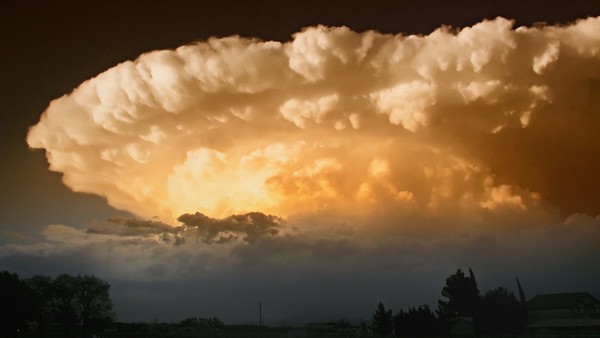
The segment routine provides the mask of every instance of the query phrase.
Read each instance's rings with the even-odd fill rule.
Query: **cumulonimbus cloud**
[[[48,267],[74,273],[94,273],[116,281],[136,281],[142,286],[132,293],[123,286],[124,303],[153,305],[166,313],[188,301],[195,312],[200,304],[220,304],[224,314],[233,308],[222,295],[234,295],[236,309],[255,302],[257,294],[289,311],[290,304],[336,302],[346,310],[361,297],[369,302],[387,295],[403,294],[402,306],[422,304],[424,290],[437,296],[444,278],[461,266],[471,266],[480,274],[518,275],[531,292],[547,291],[549,279],[568,290],[595,290],[599,276],[593,266],[600,246],[600,206],[598,202],[600,159],[600,18],[591,18],[563,26],[513,27],[512,21],[500,18],[461,29],[443,27],[425,36],[392,35],[319,26],[304,29],[286,43],[236,37],[216,38],[170,50],[151,52],[118,65],[85,82],[70,93],[52,102],[26,138],[30,148],[45,149],[51,169],[61,173],[69,188],[106,197],[112,206],[135,213],[140,219],[116,218],[84,225],[49,225],[41,234],[45,242],[0,245],[0,264],[41,272]],[[150,306],[136,306],[134,312],[147,311],[139,320],[157,317]],[[176,286],[164,292],[164,281],[173,281]],[[149,280],[160,281],[145,293]],[[178,304],[170,307],[164,297]]]
[[[425,36],[384,35],[373,31],[358,33],[344,27],[309,27],[298,33],[288,42],[263,41],[232,36],[145,54],[133,61],[124,62],[81,84],[75,91],[53,101],[27,136],[29,147],[45,149],[51,170],[63,173],[64,183],[74,190],[103,195],[111,205],[147,218],[155,216],[173,221],[181,215],[198,211],[213,218],[256,211],[284,216],[316,213],[355,214],[392,212],[403,215],[476,215],[502,212],[527,214],[546,207],[547,202],[570,212],[599,212],[589,198],[600,181],[589,182],[589,175],[600,170],[600,148],[596,132],[599,122],[600,18],[589,18],[567,26],[521,27],[515,29],[511,20],[499,18],[459,30],[443,27]]]

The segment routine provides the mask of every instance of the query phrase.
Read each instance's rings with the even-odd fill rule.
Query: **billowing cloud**
[[[600,207],[596,193],[600,190],[600,144],[597,132],[600,120],[600,18],[591,18],[564,26],[514,27],[511,20],[499,18],[461,29],[442,27],[425,36],[388,35],[372,31],[358,33],[344,27],[311,27],[295,34],[288,43],[236,37],[216,38],[170,50],[151,52],[113,67],[51,103],[26,139],[31,148],[45,149],[51,170],[62,173],[65,184],[74,190],[105,196],[112,206],[132,212],[140,218],[116,218],[74,226],[57,224],[46,227],[38,244],[31,240],[0,246],[0,267],[24,266],[39,274],[48,266],[70,273],[94,273],[113,281],[120,300],[118,312],[131,320],[147,320],[163,310],[162,319],[183,304],[195,303],[178,317],[193,315],[201,303],[223,319],[245,320],[259,298],[285,316],[314,310],[311,305],[368,318],[376,300],[392,299],[392,307],[434,304],[445,277],[460,267],[470,266],[484,278],[479,280],[483,290],[510,283],[517,274],[529,292],[597,291],[600,276],[594,265],[600,243]],[[586,278],[571,278],[583,272]]]
[[[600,180],[591,180],[600,169],[598,85],[600,70],[600,18],[591,18],[566,26],[514,27],[510,20],[499,18],[459,30],[443,27],[426,36],[385,35],[372,31],[358,33],[344,27],[309,27],[298,33],[288,42],[263,41],[232,36],[141,55],[137,60],[124,62],[87,81],[71,93],[53,101],[26,138],[31,147],[46,149],[51,170],[63,173],[64,182],[72,189],[105,196],[110,204],[146,218],[157,216],[170,223],[182,214],[200,212],[213,218],[256,211],[285,217],[310,213],[355,215],[393,213],[432,215],[531,212],[551,205],[568,214],[574,212],[599,213],[592,191],[598,191]]]

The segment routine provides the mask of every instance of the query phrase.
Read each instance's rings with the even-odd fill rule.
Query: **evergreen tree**
[[[437,319],[431,310],[428,305],[423,305],[418,308],[411,308],[406,312],[400,311],[395,318],[395,333],[397,337],[416,336],[437,336],[445,334],[441,321]]]
[[[466,277],[459,268],[454,275],[449,276],[446,280],[446,284],[442,290],[442,296],[447,300],[439,300],[438,303],[439,306],[437,312],[439,317],[446,320],[459,317],[474,317],[480,312],[481,306],[481,299],[475,278],[471,269],[469,269],[470,273],[470,277]]]
[[[372,327],[373,331],[376,335],[383,336],[388,336],[392,334],[394,327],[394,323],[393,318],[392,309],[386,310],[383,304],[379,302],[378,306],[373,316],[373,323]]]
[[[522,329],[521,311],[521,307],[514,294],[503,287],[498,288],[487,292],[483,298],[483,307],[479,325],[480,331],[486,334],[504,334],[508,333],[513,334],[519,333]]]

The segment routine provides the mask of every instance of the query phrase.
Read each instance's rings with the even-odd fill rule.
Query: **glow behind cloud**
[[[294,35],[290,42],[261,41],[233,36],[145,54],[134,61],[126,61],[81,84],[73,92],[53,101],[26,138],[30,147],[46,149],[51,170],[64,173],[64,181],[71,189],[105,196],[112,206],[146,217],[158,216],[167,221],[197,211],[215,218],[255,211],[284,216],[329,213],[350,215],[377,213],[421,215],[451,214],[470,215],[499,212],[522,213],[543,208],[548,200],[560,208],[572,190],[554,187],[553,180],[573,174],[554,170],[550,164],[559,161],[557,152],[539,145],[560,141],[567,151],[574,149],[584,156],[595,153],[596,145],[586,142],[598,120],[598,107],[590,104],[590,81],[600,78],[600,18],[590,18],[565,27],[513,28],[510,20],[499,18],[456,31],[443,27],[426,36],[386,35],[371,31],[358,33],[346,28],[312,27]],[[589,171],[600,166],[592,160],[586,167]],[[538,145],[533,153],[527,144]]]

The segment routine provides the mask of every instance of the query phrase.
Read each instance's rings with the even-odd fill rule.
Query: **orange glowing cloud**
[[[445,26],[426,36],[386,35],[371,31],[358,33],[346,28],[310,27],[294,35],[293,40],[284,43],[232,37],[205,41],[171,50],[151,52],[118,65],[81,84],[73,92],[53,101],[26,137],[30,147],[45,149],[51,170],[61,172],[67,187],[104,196],[112,206],[146,217],[158,216],[168,222],[184,214],[199,211],[214,218],[256,211],[288,217],[325,213],[345,215],[388,214],[398,217],[461,215],[467,219],[488,213],[529,214],[542,211],[548,201],[560,206],[572,190],[554,187],[553,180],[571,173],[558,173],[549,165],[560,160],[545,145],[560,139],[566,147],[584,155],[597,154],[597,146],[588,142],[591,128],[598,123],[598,105],[587,97],[600,75],[600,18],[590,18],[565,27],[512,28],[513,22],[500,18],[455,31]],[[588,160],[583,171],[600,169],[599,160]]]

